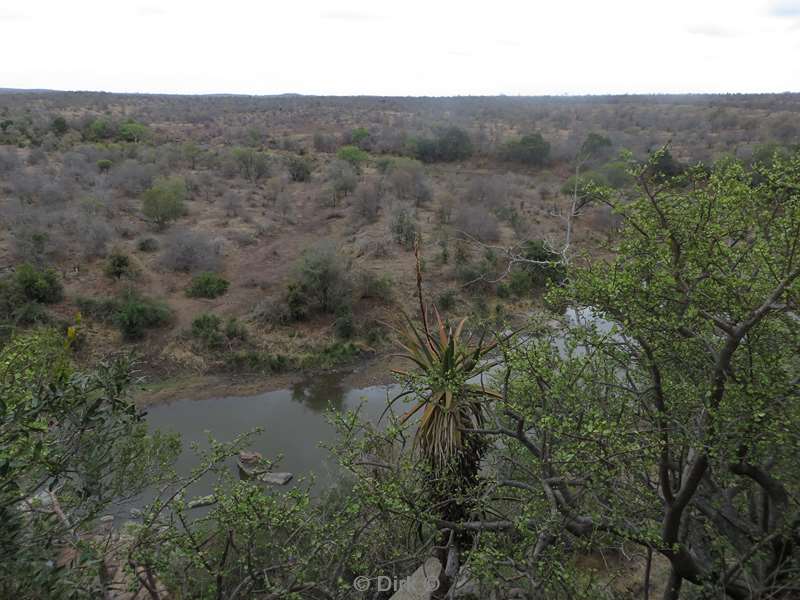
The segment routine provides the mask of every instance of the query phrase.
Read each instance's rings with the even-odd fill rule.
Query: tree
[[[184,158],[189,164],[190,169],[195,170],[197,167],[197,161],[204,153],[204,149],[193,142],[187,142],[181,145],[181,152]]]
[[[800,289],[800,264],[793,248],[800,242],[800,154],[762,168],[758,184],[738,162],[721,163],[711,175],[695,169],[676,180],[666,180],[655,168],[657,156],[635,171],[641,196],[623,203],[606,197],[626,219],[615,260],[570,270],[567,286],[552,295],[553,303],[572,306],[581,317],[565,331],[534,340],[508,352],[507,401],[498,406],[501,418],[491,433],[509,443],[502,488],[514,491],[528,525],[510,524],[541,561],[532,576],[542,578],[561,545],[594,538],[663,555],[670,567],[665,599],[692,597],[687,585],[706,597],[755,598],[779,597],[797,581],[800,507],[794,500],[800,490],[800,474],[796,462],[800,439],[796,345],[800,332],[796,314]],[[530,574],[530,563],[516,565]]]
[[[268,176],[270,170],[269,159],[267,154],[248,147],[238,147],[231,150],[231,155],[237,166],[242,176],[252,182],[255,182],[264,177]]]
[[[65,134],[69,129],[68,125],[64,117],[59,115],[54,118],[51,124],[51,129],[57,136],[61,136]]]
[[[293,156],[289,159],[288,166],[289,174],[292,181],[299,182],[305,182],[309,180],[311,176],[311,166],[308,160],[299,156]]]
[[[298,290],[310,306],[323,312],[333,314],[341,306],[349,302],[352,286],[349,275],[348,269],[343,258],[331,241],[326,240],[306,250],[294,268],[294,280]]]
[[[148,128],[145,125],[132,120],[127,120],[119,126],[118,137],[124,141],[137,143],[145,139],[149,132]]]
[[[337,159],[350,163],[357,172],[360,172],[361,167],[369,158],[369,154],[360,148],[359,147],[350,145],[351,146],[342,146],[337,152]]]
[[[328,179],[333,189],[334,206],[337,198],[351,194],[356,188],[358,184],[358,176],[355,170],[348,161],[340,160],[335,160],[330,165],[328,169]]]
[[[501,155],[505,160],[522,163],[529,166],[541,166],[545,164],[549,157],[550,151],[550,144],[538,133],[524,135],[520,139],[508,141],[502,149]]]
[[[438,129],[434,138],[420,138],[415,141],[415,156],[424,163],[441,162],[453,162],[469,158],[473,152],[473,146],[468,133],[464,130],[455,126]]]
[[[175,459],[178,447],[175,437],[148,434],[141,415],[125,394],[131,382],[131,361],[123,356],[100,361],[92,371],[78,371],[71,362],[71,348],[77,340],[77,328],[71,327],[66,338],[47,328],[16,337],[0,350],[0,396],[3,400],[0,419],[0,596],[13,598],[104,597],[109,582],[105,570],[109,549],[107,544],[88,534],[113,502],[123,502],[139,493],[147,485],[163,481],[164,466]],[[55,560],[72,557],[55,567]]]
[[[586,160],[597,160],[608,159],[611,150],[613,145],[609,138],[601,134],[594,132],[590,132],[584,141],[581,146],[580,153],[588,158]]]
[[[142,201],[142,208],[144,215],[158,227],[163,228],[186,213],[185,202],[187,195],[185,180],[177,175],[169,178],[158,178],[150,189],[143,194]]]

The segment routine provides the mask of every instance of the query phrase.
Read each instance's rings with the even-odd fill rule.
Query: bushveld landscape
[[[353,588],[356,576],[405,578],[423,564],[433,565],[434,598],[800,598],[800,409],[798,379],[800,268],[800,94],[441,98],[282,96],[187,96],[5,90],[0,96],[0,516],[0,596],[11,598],[389,598],[395,590]],[[329,451],[342,468],[341,482],[322,493],[303,481],[290,488],[268,487],[234,475],[229,462],[249,447],[247,435],[199,450],[196,470],[174,472],[180,441],[149,426],[142,407],[159,401],[283,387],[291,378],[360,370],[360,385],[395,382],[402,399],[380,425],[337,410],[328,415],[339,436]],[[158,489],[157,498],[124,523],[102,518],[142,489]],[[215,493],[193,504],[189,485],[210,475]],[[264,470],[278,469],[278,456],[266,456]]]
[[[52,270],[64,291],[51,298],[15,298],[10,284],[2,296],[6,325],[73,321],[80,312],[87,360],[119,347],[135,347],[143,356],[143,367],[158,380],[183,373],[235,372],[253,375],[332,365],[388,350],[386,324],[397,306],[407,310],[415,305],[414,241],[422,242],[427,294],[442,312],[486,318],[522,314],[539,302],[545,278],[530,277],[525,268],[509,269],[507,250],[530,243],[558,253],[563,248],[576,166],[581,184],[595,181],[623,191],[633,184],[619,153],[626,150],[640,160],[666,143],[676,165],[707,164],[728,156],[752,163],[797,140],[800,99],[797,95],[569,98],[457,98],[453,99],[145,96],[83,93],[4,94],[3,98],[0,165],[3,192],[0,267],[7,273],[24,264],[41,273]],[[606,206],[587,205],[573,220],[572,252],[577,260],[605,257],[620,220]],[[597,145],[589,156],[581,156],[587,140]]]

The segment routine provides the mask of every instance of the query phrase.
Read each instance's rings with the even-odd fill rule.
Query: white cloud
[[[16,87],[186,93],[301,93],[402,95],[603,93],[800,91],[800,64],[785,58],[797,54],[796,20],[775,18],[777,14],[789,15],[798,2],[706,0],[674,0],[670,3],[652,3],[639,0],[562,0],[556,3],[509,0],[407,0],[402,3],[379,0],[296,0],[289,2],[238,0],[168,0],[135,2],[90,0],[3,0],[0,55],[7,57],[0,72],[0,87]],[[11,20],[3,15],[26,15]]]

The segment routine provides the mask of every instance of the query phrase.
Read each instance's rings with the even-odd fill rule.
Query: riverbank
[[[403,361],[389,354],[381,354],[336,368],[324,370],[304,370],[268,375],[226,374],[201,374],[191,373],[162,378],[147,378],[143,384],[136,386],[132,397],[137,406],[145,407],[187,399],[200,400],[228,396],[250,396],[287,388],[300,382],[319,376],[338,375],[342,386],[348,388],[361,388],[391,384],[394,380],[390,369],[401,367]]]

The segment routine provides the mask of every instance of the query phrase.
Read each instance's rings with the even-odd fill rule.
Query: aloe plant
[[[485,343],[483,334],[475,343],[465,329],[466,318],[461,319],[455,327],[443,319],[434,306],[436,322],[432,332],[428,322],[426,308],[422,293],[422,279],[418,245],[414,250],[417,257],[417,289],[421,322],[421,328],[404,312],[405,326],[397,329],[398,341],[404,353],[397,355],[410,361],[417,367],[416,371],[394,370],[410,387],[391,401],[413,394],[416,403],[401,419],[404,423],[421,412],[415,437],[415,446],[437,471],[454,468],[468,479],[476,476],[480,457],[480,445],[477,437],[468,432],[484,427],[486,402],[499,397],[497,393],[469,381],[494,366],[482,359],[496,347],[496,342]]]
[[[500,397],[496,393],[469,381],[492,366],[481,359],[496,346],[496,342],[484,343],[483,335],[475,344],[464,332],[465,318],[460,320],[454,329],[435,309],[436,325],[433,333],[429,331],[426,322],[420,330],[407,315],[406,327],[398,331],[399,343],[405,352],[397,355],[413,362],[419,370],[415,373],[402,370],[393,371],[408,382],[411,388],[394,399],[416,393],[416,402],[402,418],[403,423],[421,412],[414,444],[435,468],[459,466],[463,468],[479,459],[477,442],[468,431],[482,428],[485,421],[485,401]]]

